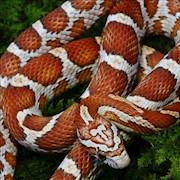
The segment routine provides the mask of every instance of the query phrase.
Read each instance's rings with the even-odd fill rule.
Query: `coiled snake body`
[[[98,158],[103,157],[103,162],[114,168],[122,168],[127,166],[130,161],[121,136],[122,131],[140,134],[150,134],[178,123],[180,112],[179,92],[180,78],[180,2],[176,0],[156,0],[152,1],[122,0],[115,2],[111,0],[69,0],[49,14],[36,22],[22,33],[7,49],[0,60],[0,106],[1,128],[0,138],[1,146],[1,179],[11,179],[13,175],[17,150],[15,140],[21,144],[35,151],[46,152],[60,152],[64,150],[72,149],[60,165],[51,179],[80,179],[92,177],[96,167],[92,155]],[[174,39],[176,46],[166,55],[162,59],[138,85],[131,93],[137,71],[138,63],[141,53],[141,44],[144,37],[150,33],[164,35]],[[63,112],[51,117],[43,117],[41,111],[45,101],[58,95],[79,83],[84,82],[93,77],[87,89],[83,94],[79,103],[75,103]],[[78,36],[87,29],[100,17],[111,9],[110,13],[103,31],[100,47],[92,37],[68,43]],[[97,59],[99,50],[100,61]]]

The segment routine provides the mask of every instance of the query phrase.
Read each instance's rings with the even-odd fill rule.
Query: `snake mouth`
[[[111,167],[117,169],[122,169],[126,167],[130,164],[130,160],[129,155],[128,155],[126,150],[124,150],[119,156],[109,157],[111,156],[106,156],[106,161],[105,159],[104,163],[109,165]]]

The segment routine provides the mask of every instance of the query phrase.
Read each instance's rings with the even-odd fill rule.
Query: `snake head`
[[[99,115],[97,114],[92,117],[90,113],[88,111],[88,107],[81,104],[80,109],[80,114],[81,118],[79,118],[76,122],[78,128],[77,129],[78,136],[80,141],[87,149],[89,153],[96,157],[100,159],[105,163],[112,167],[117,169],[121,168],[125,168],[130,162],[130,159],[127,153],[124,145],[123,140],[120,135],[120,132],[115,125],[104,119]]]

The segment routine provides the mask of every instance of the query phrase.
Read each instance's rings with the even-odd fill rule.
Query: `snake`
[[[34,151],[45,153],[60,153],[65,151],[69,152],[50,179],[94,179],[98,164],[98,160],[116,169],[124,168],[129,165],[130,159],[125,147],[124,139],[128,133],[137,134],[151,134],[169,127],[179,124],[180,109],[180,0],[155,0],[151,1],[145,0],[68,0],[60,6],[41,19],[36,21],[32,26],[24,31],[10,44],[0,60],[0,120],[1,124],[0,139],[1,145],[0,166],[1,170],[0,175],[1,179],[12,179],[16,164],[17,142]],[[142,42],[145,37],[152,34],[162,35],[172,38],[176,46],[165,55],[159,55],[159,61],[151,70],[140,72],[146,76],[134,87],[142,52]],[[87,81],[92,78],[91,82],[78,101],[62,112],[50,117],[42,116],[42,110],[47,100],[58,96],[68,89]],[[89,38],[74,40],[93,25],[96,21],[108,12],[109,14],[99,43],[93,38]],[[146,48],[150,56],[153,50]],[[149,66],[148,62],[143,62],[143,66]]]

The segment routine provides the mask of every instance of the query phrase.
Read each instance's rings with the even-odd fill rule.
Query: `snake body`
[[[60,165],[51,179],[80,179],[93,177],[96,167],[94,156],[114,168],[124,168],[129,164],[130,160],[121,137],[122,131],[140,134],[149,134],[177,124],[180,116],[179,88],[180,82],[180,2],[176,0],[156,0],[152,1],[122,0],[115,2],[111,0],[69,0],[24,31],[7,49],[0,60],[0,107],[1,129],[0,137],[1,147],[1,179],[13,179],[17,149],[16,150],[16,141],[30,149],[42,152],[61,152],[65,150],[71,150]],[[162,59],[138,85],[132,92],[132,90],[138,67],[138,61],[140,57],[143,38],[150,34],[158,34],[170,37],[175,41],[175,46],[166,56],[160,55]],[[65,111],[51,117],[43,117],[41,112],[46,100],[57,96],[63,92],[79,83],[87,81],[93,77],[87,89],[83,94],[79,103],[75,103]],[[85,31],[111,8],[106,24],[103,31],[100,47],[92,37],[68,43]],[[97,59],[99,51],[100,60]]]

